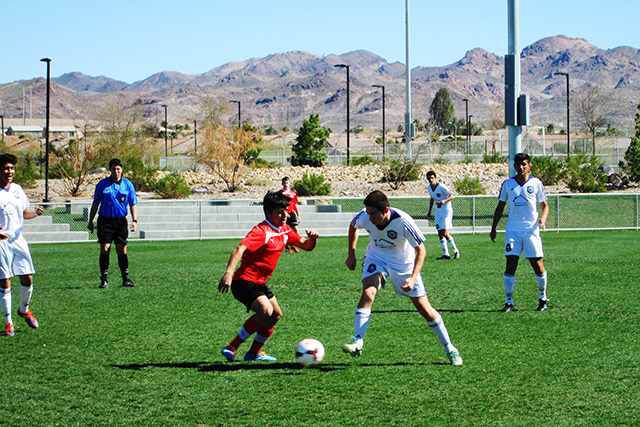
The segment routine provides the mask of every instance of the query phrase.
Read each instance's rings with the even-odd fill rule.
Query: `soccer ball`
[[[304,339],[297,344],[295,353],[297,361],[304,366],[312,366],[319,363],[324,359],[325,353],[324,347],[320,341],[313,339]]]

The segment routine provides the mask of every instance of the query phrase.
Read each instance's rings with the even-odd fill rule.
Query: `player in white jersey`
[[[426,320],[442,344],[452,365],[459,365],[463,363],[458,351],[452,344],[441,316],[429,303],[420,271],[423,264],[426,252],[423,235],[412,218],[404,212],[389,207],[389,202],[385,194],[380,191],[373,191],[364,200],[365,208],[354,217],[349,228],[349,247],[348,256],[345,263],[350,270],[354,270],[357,264],[356,249],[359,229],[364,229],[369,233],[370,241],[364,258],[362,276],[362,292],[355,315],[353,343],[345,344],[343,348],[344,352],[356,357],[362,353],[364,336],[371,317],[371,309],[377,293],[389,277],[394,288],[396,295],[409,297],[418,311]]]
[[[503,181],[499,196],[499,201],[494,214],[493,223],[490,235],[491,239],[495,242],[497,226],[502,216],[506,203],[509,202],[509,213],[505,236],[505,244],[506,267],[504,275],[504,283],[506,298],[506,302],[501,311],[509,312],[514,310],[513,297],[515,282],[515,273],[518,265],[519,257],[522,252],[529,261],[535,273],[539,292],[537,311],[544,311],[548,309],[547,286],[547,273],[543,264],[543,248],[540,233],[540,227],[544,230],[549,211],[547,199],[542,182],[529,174],[531,164],[529,155],[525,153],[517,153],[514,159],[516,176]],[[541,215],[538,216],[537,204],[541,205]]]
[[[23,220],[34,218],[42,214],[44,209],[39,205],[35,211],[28,209],[29,203],[26,195],[20,186],[12,182],[15,172],[16,156],[9,154],[1,154],[0,159],[0,302],[5,320],[4,335],[11,336],[15,335],[11,313],[11,280],[14,275],[18,275],[21,283],[20,290],[21,304],[17,311],[18,315],[24,317],[29,327],[38,329],[39,325],[29,306],[33,290],[32,281],[32,275],[35,271],[27,242],[21,234],[23,227]]]
[[[427,217],[430,217],[434,204],[436,206],[434,218],[435,225],[443,252],[442,256],[435,259],[440,260],[447,260],[451,259],[447,244],[453,249],[454,255],[454,259],[460,259],[460,252],[457,247],[453,238],[450,234],[448,230],[452,228],[453,209],[451,202],[454,197],[452,193],[447,186],[437,181],[436,173],[430,170],[426,175],[429,185],[427,186],[430,196],[430,203]]]

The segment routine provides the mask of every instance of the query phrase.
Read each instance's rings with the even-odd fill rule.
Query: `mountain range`
[[[172,71],[163,71],[131,84],[102,76],[94,77],[73,71],[51,80],[51,117],[72,120],[99,120],[110,110],[138,110],[146,120],[164,120],[164,110],[159,106],[167,104],[169,123],[183,123],[201,117],[205,99],[229,106],[223,118],[230,123],[237,121],[237,106],[228,101],[240,100],[242,120],[250,120],[253,124],[295,128],[313,112],[318,113],[323,124],[339,132],[346,127],[346,74],[344,68],[335,68],[335,64],[348,64],[350,75],[350,125],[368,128],[381,128],[382,92],[371,85],[385,85],[386,125],[393,130],[404,121],[406,66],[398,62],[391,63],[369,51],[360,50],[338,55],[319,56],[300,51],[273,54],[266,57],[224,64],[202,74],[184,74]],[[609,49],[600,49],[583,39],[556,36],[542,39],[524,48],[521,53],[522,91],[530,96],[532,125],[545,125],[551,122],[561,127],[566,119],[566,81],[564,76],[554,76],[555,71],[570,73],[571,99],[586,85],[600,85],[615,94],[618,109],[611,119],[613,126],[631,126],[640,98],[640,49],[625,46]],[[504,57],[475,47],[457,62],[441,67],[416,67],[412,69],[412,117],[426,123],[430,105],[436,92],[442,87],[448,88],[458,117],[465,117],[465,104],[462,99],[467,98],[473,121],[488,125],[492,118],[503,116],[504,84]],[[0,112],[7,118],[21,118],[25,109],[36,117],[44,117],[46,81],[42,77],[0,85]],[[581,122],[574,108],[571,117],[572,125]],[[24,103],[23,88],[27,88]]]

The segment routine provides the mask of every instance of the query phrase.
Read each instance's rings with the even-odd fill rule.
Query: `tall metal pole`
[[[519,36],[519,0],[508,0],[508,54],[513,56],[514,60],[510,78],[513,85],[513,89],[511,93],[513,97],[511,101],[516,107],[518,104],[518,99],[521,94],[521,74],[520,59]],[[514,124],[508,124],[509,136],[509,153],[508,157],[509,173],[511,177],[516,175],[514,164],[515,154],[522,152],[522,127],[517,124],[517,116]]]
[[[569,81],[570,81],[569,73],[561,72],[557,72],[553,75],[562,75],[566,77],[566,101],[567,105],[566,109],[567,113],[567,157],[570,157],[570,85]]]
[[[343,64],[337,64],[333,66],[335,67],[342,68],[346,68],[346,74],[347,78],[346,87],[346,111],[347,133],[347,139],[346,143],[347,147],[347,166],[351,165],[350,164],[350,76],[349,65]]]
[[[405,125],[405,135],[407,146],[407,157],[412,158],[412,138],[413,134],[412,130],[411,107],[411,80],[410,57],[410,30],[409,7],[409,0],[405,0],[406,12],[406,86],[406,102]]]
[[[168,106],[165,104],[163,104],[162,107],[164,108],[165,116],[165,121],[164,119],[165,125],[165,146],[164,153],[165,159],[168,155],[168,150],[167,152],[168,145],[167,141],[168,137],[168,127],[167,110]]]
[[[235,103],[236,103],[238,107],[238,129],[240,130],[242,126],[241,115],[241,101],[237,100],[231,100],[228,102]]]
[[[4,116],[2,115],[0,115],[1,122],[2,136],[2,144],[4,144],[4,132],[5,134],[4,127]]]
[[[197,155],[197,121],[198,120],[194,119],[194,155]]]
[[[47,86],[46,91],[46,110],[45,133],[45,192],[43,202],[49,202],[48,194],[49,166],[49,156],[50,112],[50,65],[51,59],[47,58],[43,58],[40,62],[46,62],[47,66],[47,75],[46,82]]]
[[[465,103],[465,109],[466,129],[466,140],[468,141],[470,140],[469,121],[468,101],[470,101],[466,98],[462,99]]]
[[[383,156],[383,161],[386,157],[386,146],[385,142],[386,138],[386,134],[385,111],[385,87],[384,85],[380,85],[374,84],[376,85],[372,85],[372,87],[381,88],[382,90],[382,134]]]

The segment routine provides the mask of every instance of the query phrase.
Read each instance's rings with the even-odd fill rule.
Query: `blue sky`
[[[339,54],[359,49],[369,50],[390,62],[405,62],[405,0],[137,0],[4,0],[1,6],[2,22],[0,29],[3,51],[0,66],[0,84],[46,75],[46,66],[38,60],[50,57],[52,78],[75,70],[94,76],[102,75],[131,83],[165,70],[191,74],[203,73],[222,64],[289,51],[302,50],[318,55]],[[469,50],[478,47],[500,55],[507,52],[507,0],[456,0],[440,1],[410,0],[411,66],[442,66],[457,61]],[[606,49],[624,45],[640,48],[640,0],[520,0],[520,49],[546,36],[564,35],[582,38],[599,47]]]

